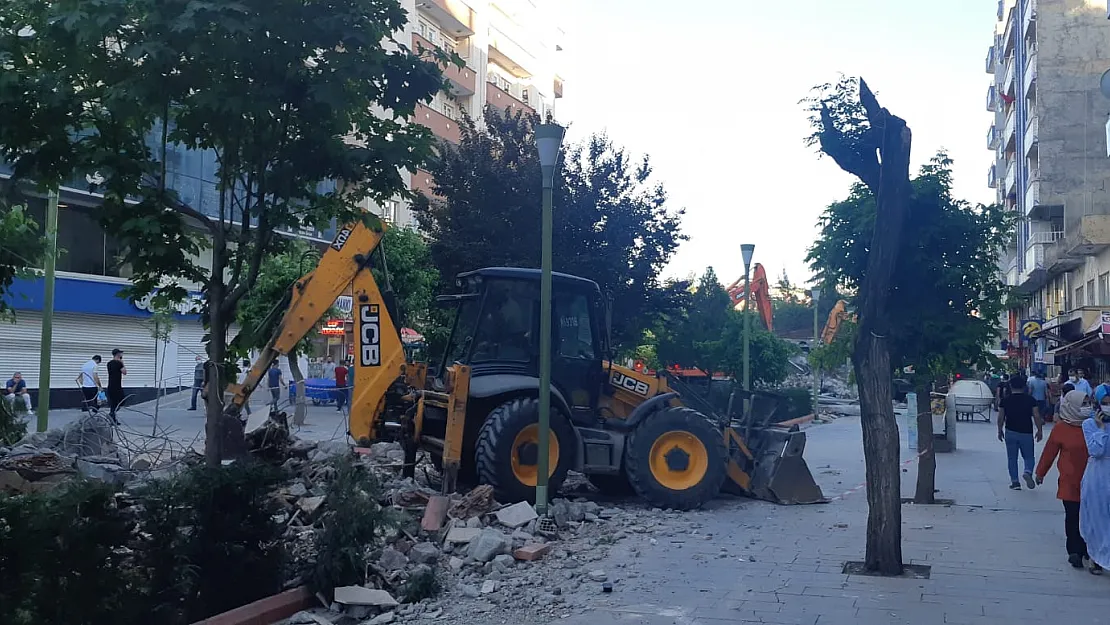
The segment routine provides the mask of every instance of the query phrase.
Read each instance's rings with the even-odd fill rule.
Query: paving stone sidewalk
[[[893,624],[1096,623],[1110,623],[1110,576],[1099,577],[1068,567],[1064,550],[1063,509],[1055,497],[1055,473],[1049,475],[1043,488],[1010,492],[1004,446],[996,440],[994,423],[959,423],[959,451],[938,456],[938,496],[956,500],[953,506],[903,506],[903,554],[907,562],[931,565],[930,579],[887,579],[842,574],[843,562],[862,559],[867,511],[863,490],[826,505],[788,507],[741,500],[726,500],[693,514],[698,533],[621,541],[606,566],[618,576],[613,594],[598,593],[589,612],[561,620],[569,625],[612,623],[652,625],[720,625],[726,623],[771,623],[789,625]],[[845,418],[808,429],[807,461],[827,495],[843,493],[864,480],[859,418]],[[910,462],[903,471],[903,495],[912,496],[917,464]],[[903,449],[903,461],[913,454]]]

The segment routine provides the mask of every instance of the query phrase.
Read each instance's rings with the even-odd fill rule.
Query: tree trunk
[[[288,355],[289,366],[292,377],[295,384],[295,406],[293,424],[300,426],[305,425],[307,409],[305,379],[302,371],[299,366],[298,356],[295,352]]]
[[[218,302],[210,302],[209,341],[207,348],[209,358],[206,364],[207,380],[205,385],[207,396],[205,401],[206,409],[206,438],[205,453],[206,461],[209,466],[219,466],[223,458],[222,444],[223,440],[222,422],[224,382],[223,377],[223,366],[226,356],[226,325],[219,310]]]
[[[860,395],[863,442],[866,470],[866,492],[869,510],[866,537],[865,565],[867,570],[886,575],[900,575],[903,571],[901,545],[901,503],[899,457],[900,446],[898,426],[893,412],[892,373],[885,337],[869,333],[859,337],[853,361]]]
[[[916,417],[918,434],[918,468],[914,503],[919,504],[935,504],[935,478],[936,466],[930,384],[926,382],[919,382],[914,389],[917,395],[917,413]]]

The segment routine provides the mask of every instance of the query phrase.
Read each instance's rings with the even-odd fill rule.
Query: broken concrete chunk
[[[496,591],[498,586],[497,582],[493,580],[487,580],[483,582],[481,589],[481,595],[490,594]]]
[[[460,593],[465,597],[469,598],[474,599],[478,598],[481,594],[479,590],[473,586],[468,584],[458,584],[457,588]]]
[[[351,451],[351,447],[347,442],[339,440],[332,440],[319,442],[314,450],[308,453],[310,462],[322,462],[337,457],[349,454]]]
[[[386,612],[362,624],[365,625],[386,625],[394,622],[395,616],[394,612]]]
[[[441,529],[447,517],[450,500],[448,497],[440,495],[430,496],[422,521],[421,526],[424,531],[433,532]]]
[[[287,625],[335,625],[332,621],[322,616],[305,611],[302,611],[295,614],[286,621]]]
[[[449,561],[449,567],[453,572],[457,572],[461,571],[465,563],[464,560],[457,557],[451,557]]]
[[[378,589],[372,589],[361,586],[347,586],[334,589],[335,602],[345,605],[364,605],[380,607],[394,607],[399,604],[388,592]]]
[[[503,525],[512,529],[518,528],[527,524],[533,520],[539,517],[531,505],[527,502],[520,502],[497,511],[495,515],[498,521]]]
[[[300,482],[296,482],[287,488],[287,492],[290,496],[297,497],[305,497],[308,493],[306,486]]]
[[[540,559],[549,552],[551,548],[551,544],[528,544],[514,551],[513,555],[515,559],[523,561],[534,561]]]
[[[510,553],[512,545],[511,540],[499,531],[491,528],[486,528],[468,545],[468,556],[480,562],[485,563],[490,561],[497,555]]]
[[[325,497],[323,496],[316,497],[305,497],[297,501],[297,504],[300,509],[307,514],[312,514],[323,504]]]
[[[604,582],[608,579],[607,574],[604,570],[591,570],[588,575],[591,580],[595,582]]]
[[[419,564],[425,564],[432,565],[436,563],[440,554],[439,549],[433,544],[429,542],[422,542],[413,546],[408,555],[411,560]]]
[[[399,551],[391,547],[386,547],[383,551],[378,563],[381,568],[387,571],[394,571],[403,569],[408,564],[409,560],[406,556]]]
[[[465,523],[465,527],[471,529],[481,529],[483,526],[483,524],[480,517],[469,517]]]
[[[476,528],[462,527],[451,528],[446,537],[446,542],[454,544],[467,544],[471,542],[480,535],[481,530]]]

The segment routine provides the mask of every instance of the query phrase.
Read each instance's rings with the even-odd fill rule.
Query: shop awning
[[[1056,364],[1057,357],[1064,356],[1082,349],[1096,342],[1101,341],[1101,337],[1098,333],[1073,342],[1045,352],[1044,359],[1044,364]]]

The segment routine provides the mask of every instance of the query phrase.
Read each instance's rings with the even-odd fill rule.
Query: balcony
[[[1077,257],[1098,255],[1110,246],[1110,215],[1084,215],[1077,220],[1073,229],[1069,230],[1068,235],[1065,239],[1063,245],[1067,255]]]
[[[534,111],[528,104],[510,94],[509,92],[491,82],[487,82],[487,103],[507,112],[515,112],[519,110]]]
[[[415,120],[433,131],[436,136],[456,144],[461,141],[461,134],[459,125],[456,121],[437,111],[423,104],[418,104],[416,108]]]
[[[418,169],[412,174],[410,186],[413,193],[420,193],[429,198],[437,197],[434,191],[434,178],[426,170]]]
[[[1013,57],[1010,57],[1006,65],[1005,72],[1003,77],[1001,93],[1010,96],[1014,96],[1015,63]]]
[[[475,71],[468,66],[460,68],[453,63],[449,63],[443,71],[444,75],[451,83],[451,92],[458,96],[469,96],[474,94],[476,90],[476,78]],[[418,34],[413,33],[413,51],[424,49],[430,51],[437,47],[449,54],[455,51],[445,47],[436,45]],[[430,52],[423,56],[430,57]]]
[[[1039,174],[1031,171],[1029,181],[1027,186],[1025,200],[1025,209],[1024,214],[1031,219],[1044,219],[1049,216],[1039,214],[1040,204],[1039,192],[1040,188]]]
[[[1018,268],[1018,263],[1016,258],[1013,258],[1007,265],[1004,272],[1004,279],[1007,286],[1016,287],[1020,281],[1020,276]]]
[[[1014,111],[1012,108],[1007,116],[1002,135],[1002,143],[1006,152],[1007,152],[1014,148],[1016,136],[1016,116]]]
[[[988,173],[988,188],[996,189],[998,184],[997,176],[997,172],[996,165],[992,164],[989,168]]]
[[[468,37],[475,34],[475,18],[473,10],[463,2],[459,0],[416,0],[416,8],[425,13],[440,26],[455,37]]]
[[[1057,242],[1064,238],[1064,232],[1061,230],[1054,230],[1050,231],[1032,232],[1029,238],[1029,245],[1045,245]]]
[[[1004,179],[1003,194],[1005,196],[1009,196],[1016,192],[1016,179],[1015,166],[1013,162],[1010,162],[1006,170],[1006,174]]]
[[[989,112],[996,112],[998,103],[997,90],[992,84],[990,87],[989,85],[986,101],[986,110]]]
[[[988,149],[993,150],[998,149],[1000,142],[1000,133],[996,126],[992,124],[988,130]]]
[[[985,69],[986,73],[991,74],[995,73],[996,57],[997,52],[995,46],[989,47],[985,62]]]
[[[1015,43],[1014,30],[1014,3],[1011,2],[1005,13],[1005,26],[1002,38],[1002,42],[1003,58],[1009,57]]]
[[[1028,120],[1024,135],[1024,149],[1026,158],[1031,158],[1031,154],[1034,154],[1039,149],[1039,115],[1031,115]]]
[[[1035,92],[1035,88],[1038,68],[1037,55],[1035,51],[1028,57],[1023,80],[1023,84],[1025,97],[1029,97]]]
[[[1028,0],[1023,20],[1022,37],[1027,38],[1035,36],[1036,30],[1036,14],[1037,5],[1036,0]]]
[[[529,68],[533,67],[535,62],[533,57],[510,37],[495,27],[491,27],[489,31],[489,46],[488,55],[489,61],[496,64],[517,78],[530,78],[532,74]]]

